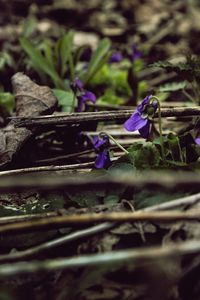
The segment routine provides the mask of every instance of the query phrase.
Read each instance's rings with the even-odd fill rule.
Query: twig
[[[178,199],[172,200],[169,201],[161,204],[152,206],[139,210],[137,210],[141,212],[144,211],[160,211],[174,209],[181,208],[179,207],[191,206],[199,202],[200,200],[200,193],[196,194]],[[53,216],[57,216],[59,212],[48,212],[46,213],[31,214],[25,215],[10,216],[4,217],[0,217],[0,224],[7,224],[12,222],[29,221],[34,219],[47,218]],[[113,205],[113,209],[115,209],[116,205]],[[65,214],[64,210],[62,213]]]
[[[94,150],[93,149],[90,149],[86,150],[79,152],[72,153],[64,155],[60,155],[55,157],[44,159],[36,160],[33,162],[38,164],[41,163],[45,164],[46,163],[53,163],[57,162],[61,160],[66,160],[82,156],[83,155],[89,154],[94,152]]]
[[[169,200],[171,201],[160,204],[145,208],[141,211],[160,211],[172,209],[176,209],[180,207],[191,206],[195,204],[200,201],[200,193],[199,193],[189,196],[174,200]]]
[[[28,262],[20,262],[9,264],[1,265],[0,271],[0,275],[3,279],[6,276],[12,276],[22,274],[32,274],[38,272],[51,271],[62,270],[72,268],[95,266],[95,267],[102,266],[102,265],[107,266],[109,271],[111,265],[115,265],[120,263],[119,267],[121,267],[121,263],[129,263],[137,262],[154,261],[158,259],[163,259],[191,254],[199,254],[200,250],[200,241],[191,241],[189,242],[185,242],[173,245],[170,245],[163,247],[140,248],[137,250],[135,249],[119,251],[114,251],[100,254],[84,255],[76,257],[68,258],[58,258],[49,260]]]
[[[83,175],[73,175],[65,177],[58,174],[49,176],[51,175],[44,174],[42,177],[35,174],[20,176],[1,176],[0,185],[0,192],[7,192],[34,189],[42,191],[53,191],[57,189],[68,190],[76,188],[87,188],[94,189],[98,187],[107,186],[113,188],[121,186],[153,189],[160,188],[171,190],[183,188],[192,188],[199,187],[200,181],[200,174],[192,172],[179,172],[177,177],[177,172],[169,171],[147,171],[138,173],[137,176],[131,172],[116,171],[115,173],[109,174],[102,176],[95,176],[91,173]]]
[[[0,230],[0,234],[28,232],[37,230],[61,228],[62,227],[75,225],[86,224],[97,222],[115,222],[119,223],[128,222],[145,221],[166,223],[182,221],[191,221],[200,220],[200,210],[191,210],[186,212],[173,211],[153,212],[144,211],[128,212],[122,212],[100,213],[96,214],[94,213],[90,213],[79,215],[74,215],[54,216],[46,218],[38,219],[34,219],[34,220],[8,224],[1,225]]]
[[[48,212],[46,213],[29,214],[23,215],[16,215],[12,216],[0,217],[0,225],[5,224],[18,222],[30,220],[43,218],[44,217],[57,216],[58,214],[58,212]]]
[[[121,110],[117,111],[110,111],[83,113],[74,113],[56,116],[49,115],[45,116],[32,117],[24,118],[26,117],[20,118],[15,118],[15,126],[18,127],[42,126],[57,125],[78,124],[90,122],[107,121],[124,121],[132,115],[133,110]],[[179,117],[200,116],[200,107],[172,107],[168,108],[161,108],[161,117]],[[158,118],[158,113],[155,113],[155,118]]]
[[[114,223],[110,223],[106,222],[89,228],[77,231],[61,237],[55,239],[44,243],[38,246],[32,247],[31,248],[13,253],[2,255],[0,255],[0,262],[6,262],[17,261],[35,256],[43,252],[43,251],[51,249],[59,246],[73,241],[82,238],[94,235],[95,234],[108,230],[116,226]]]
[[[17,169],[5,171],[0,171],[0,176],[11,175],[23,174],[36,172],[49,171],[53,171],[70,170],[74,170],[81,169],[90,168],[94,167],[94,162],[87,162],[85,163],[75,164],[67,165],[49,166],[32,167],[28,168]]]

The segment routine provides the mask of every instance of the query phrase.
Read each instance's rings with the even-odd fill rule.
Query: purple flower
[[[200,146],[200,137],[199,137],[195,139],[195,143]]]
[[[106,168],[110,167],[112,163],[111,162],[109,154],[109,151],[106,149],[105,149],[99,153],[96,158],[95,162],[95,166],[97,169]]]
[[[111,162],[109,152],[107,148],[109,144],[109,140],[108,136],[104,135],[102,139],[97,136],[94,137],[92,142],[96,152],[97,152],[97,156],[95,162],[95,166],[97,169],[106,168],[110,167],[112,163]]]
[[[83,89],[83,84],[79,78],[76,78],[71,85],[71,87],[74,93],[76,94],[77,92],[81,92]]]
[[[108,145],[109,141],[108,135],[107,137],[105,134],[101,140],[98,136],[93,137],[93,141],[92,142],[95,149],[95,150],[99,150],[102,146],[104,146]]]
[[[84,109],[85,104],[88,100],[89,101],[93,103],[97,102],[96,101],[96,96],[94,95],[95,94],[89,91],[85,91],[84,93],[78,96],[77,95],[78,103],[77,112],[82,112]]]
[[[120,52],[116,52],[112,54],[109,60],[109,64],[121,62],[123,58],[122,54]]]
[[[71,87],[74,93],[77,98],[78,102],[77,112],[82,112],[84,110],[85,104],[88,101],[95,103],[96,101],[96,96],[91,92],[84,89],[84,85],[83,84],[79,78],[76,78],[72,84],[71,83]]]
[[[136,44],[134,44],[131,46],[131,50],[129,54],[128,53],[128,58],[131,59],[129,60],[133,62],[138,59],[141,58],[142,54],[142,53],[138,48]]]
[[[143,138],[148,138],[151,128],[151,121],[149,120],[149,116],[148,114],[151,109],[151,114],[155,112],[157,108],[157,104],[156,101],[153,101],[150,105],[150,102],[149,102],[152,96],[153,95],[148,95],[150,96],[146,96],[139,106],[138,106],[136,110],[132,115],[124,124],[125,129],[129,131],[134,131],[138,130],[140,134]],[[153,111],[152,109],[153,107]]]

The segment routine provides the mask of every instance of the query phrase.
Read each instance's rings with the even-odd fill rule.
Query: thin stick
[[[188,188],[198,188],[200,183],[200,174],[192,172],[180,172],[177,177],[177,172],[168,171],[164,172],[160,171],[147,171],[139,173],[135,176],[132,172],[119,172],[121,171],[102,176],[92,176],[92,174],[78,175],[72,175],[67,177],[56,174],[56,176],[45,174],[41,177],[34,174],[23,176],[1,176],[0,185],[0,192],[6,192],[26,190],[32,189],[36,189],[42,191],[53,191],[57,189],[68,190],[76,188],[94,188],[101,187],[105,185],[109,186],[112,188],[123,186],[131,187],[156,189],[157,188],[164,188],[168,190],[180,189],[181,187]]]
[[[9,175],[25,174],[27,173],[47,171],[57,171],[68,170],[81,169],[90,168],[94,167],[94,162],[89,162],[85,163],[75,164],[67,165],[49,166],[32,167],[28,168],[17,169],[5,171],[0,171],[0,176]]]
[[[191,210],[186,212],[173,211],[153,212],[144,211],[128,212],[123,212],[101,213],[96,214],[94,213],[90,213],[79,215],[76,214],[74,215],[54,216],[46,218],[38,219],[16,223],[1,225],[0,230],[0,234],[14,233],[27,232],[38,230],[49,229],[54,228],[59,228],[68,226],[84,224],[88,224],[96,222],[115,222],[119,223],[128,222],[144,221],[155,222],[159,222],[166,223],[182,221],[195,221],[200,220],[200,210]]]
[[[73,241],[82,238],[94,235],[110,229],[114,227],[115,225],[114,223],[110,223],[106,222],[101,224],[81,230],[69,234],[55,239],[44,243],[38,246],[32,247],[28,249],[7,254],[3,255],[0,255],[0,262],[5,262],[18,261],[22,259],[26,259],[37,255],[43,252],[43,251],[51,249],[59,246]]]
[[[108,266],[108,271],[113,263],[116,267],[116,264],[120,263],[119,267],[121,267],[121,263],[129,263],[137,262],[154,261],[160,259],[172,258],[185,255],[192,254],[199,254],[200,250],[200,241],[190,241],[178,244],[161,247],[157,246],[155,247],[134,249],[118,251],[114,251],[105,253],[88,255],[84,255],[75,257],[67,258],[58,258],[49,260],[28,262],[20,262],[9,264],[1,265],[0,271],[0,275],[3,279],[6,276],[12,276],[22,274],[32,274],[38,272],[51,271],[62,270],[72,268],[95,266],[95,267],[102,266]]]
[[[24,118],[26,117],[20,118],[15,118],[15,123],[17,127],[43,126],[56,125],[78,124],[90,122],[107,121],[124,121],[130,117],[134,110],[122,110],[120,111],[110,111],[83,113],[75,113],[67,114],[60,116],[52,116],[52,115]],[[161,113],[161,117],[179,117],[200,116],[200,107],[177,107],[175,108],[162,108]],[[154,117],[156,118],[158,117],[158,113],[155,113]]]
[[[167,202],[160,204],[145,208],[141,211],[160,211],[172,209],[176,209],[180,207],[191,206],[199,202],[200,200],[200,193],[199,193],[189,196],[173,200],[171,200],[168,202]]]
[[[137,210],[141,212],[144,211],[162,211],[167,210],[181,208],[179,207],[191,206],[199,202],[200,200],[200,193],[198,193],[193,195],[173,200],[160,204],[144,208],[145,209]],[[0,224],[5,224],[13,222],[28,221],[32,220],[30,219],[34,219],[47,218],[52,216],[56,216],[59,214],[56,212],[46,212],[48,213],[33,214],[23,215],[13,216],[1,217],[0,220]],[[113,209],[115,210],[116,205],[113,205]]]

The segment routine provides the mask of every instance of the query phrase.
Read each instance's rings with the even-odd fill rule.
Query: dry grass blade
[[[174,211],[152,212],[143,211],[127,212],[122,212],[100,213],[96,214],[94,213],[90,213],[79,215],[49,216],[51,217],[18,222],[7,224],[2,224],[0,228],[0,234],[27,232],[44,229],[59,228],[67,226],[75,226],[83,224],[88,224],[96,222],[118,222],[116,223],[131,222],[143,221],[158,222],[167,223],[181,221],[193,221],[200,220],[200,210],[192,210],[184,212]]]
[[[27,127],[41,125],[39,126],[52,125],[56,125],[77,124],[89,122],[108,121],[124,121],[131,116],[134,110],[120,110],[118,111],[107,111],[79,113],[64,114],[57,116],[53,116],[49,115],[45,116],[32,117],[24,118],[26,117],[19,118],[15,118],[15,127]],[[162,108],[161,113],[161,117],[177,117],[196,116],[200,116],[200,107],[177,107],[173,108]],[[158,113],[155,113],[155,118],[158,117]]]
[[[119,251],[114,251],[100,254],[84,255],[76,257],[68,258],[56,258],[56,259],[40,261],[22,262],[1,265],[0,272],[0,277],[11,276],[22,274],[31,274],[39,272],[61,270],[65,269],[83,267],[94,266],[96,267],[106,265],[110,268],[110,265],[120,263],[127,263],[138,262],[153,261],[155,260],[181,256],[191,254],[198,254],[200,251],[200,241],[191,241],[174,245],[170,245],[163,247],[158,246],[156,247],[134,249]]]

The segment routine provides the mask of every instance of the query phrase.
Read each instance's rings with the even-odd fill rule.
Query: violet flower
[[[195,139],[195,143],[200,146],[200,137],[198,137]]]
[[[83,89],[83,84],[79,78],[76,78],[74,81],[74,86],[76,91],[82,91]]]
[[[116,63],[118,63],[122,61],[123,57],[121,53],[119,52],[114,52],[111,56],[109,60],[109,64]]]
[[[89,91],[85,91],[84,93],[79,96],[77,96],[78,102],[77,112],[82,112],[84,109],[85,104],[88,100],[89,101],[93,103],[97,102],[96,101],[96,96],[94,95],[95,94]]]
[[[84,110],[85,104],[88,100],[89,101],[93,103],[97,102],[96,101],[96,97],[95,94],[91,92],[84,89],[84,86],[80,79],[76,78],[72,84],[71,87],[73,91],[77,98],[78,102],[77,112],[82,112]]]
[[[92,142],[95,149],[96,150],[98,151],[103,145],[104,147],[104,148],[109,144],[109,140],[108,136],[104,135],[102,139],[101,139],[97,136],[93,137],[93,141]]]
[[[140,134],[143,138],[148,138],[149,135],[151,130],[151,120],[149,119],[149,115],[151,111],[151,115],[154,114],[157,109],[157,102],[155,101],[154,100],[151,104],[150,101],[152,95],[148,95],[150,96],[146,96],[136,110],[132,115],[124,124],[124,128],[128,131],[134,131],[138,130]]]
[[[106,168],[110,167],[112,163],[111,162],[109,152],[107,148],[109,143],[109,139],[108,136],[104,136],[101,140],[98,136],[94,137],[92,142],[96,152],[97,152],[97,156],[95,162],[95,166],[97,169]]]
[[[109,151],[105,149],[106,150],[104,150],[97,155],[95,162],[95,166],[97,169],[106,168],[110,167],[111,166],[111,162],[109,154]]]
[[[141,58],[142,54],[143,53],[139,50],[137,45],[136,44],[132,44],[130,53],[128,54],[128,58],[131,59],[129,60],[133,62],[138,59]]]

